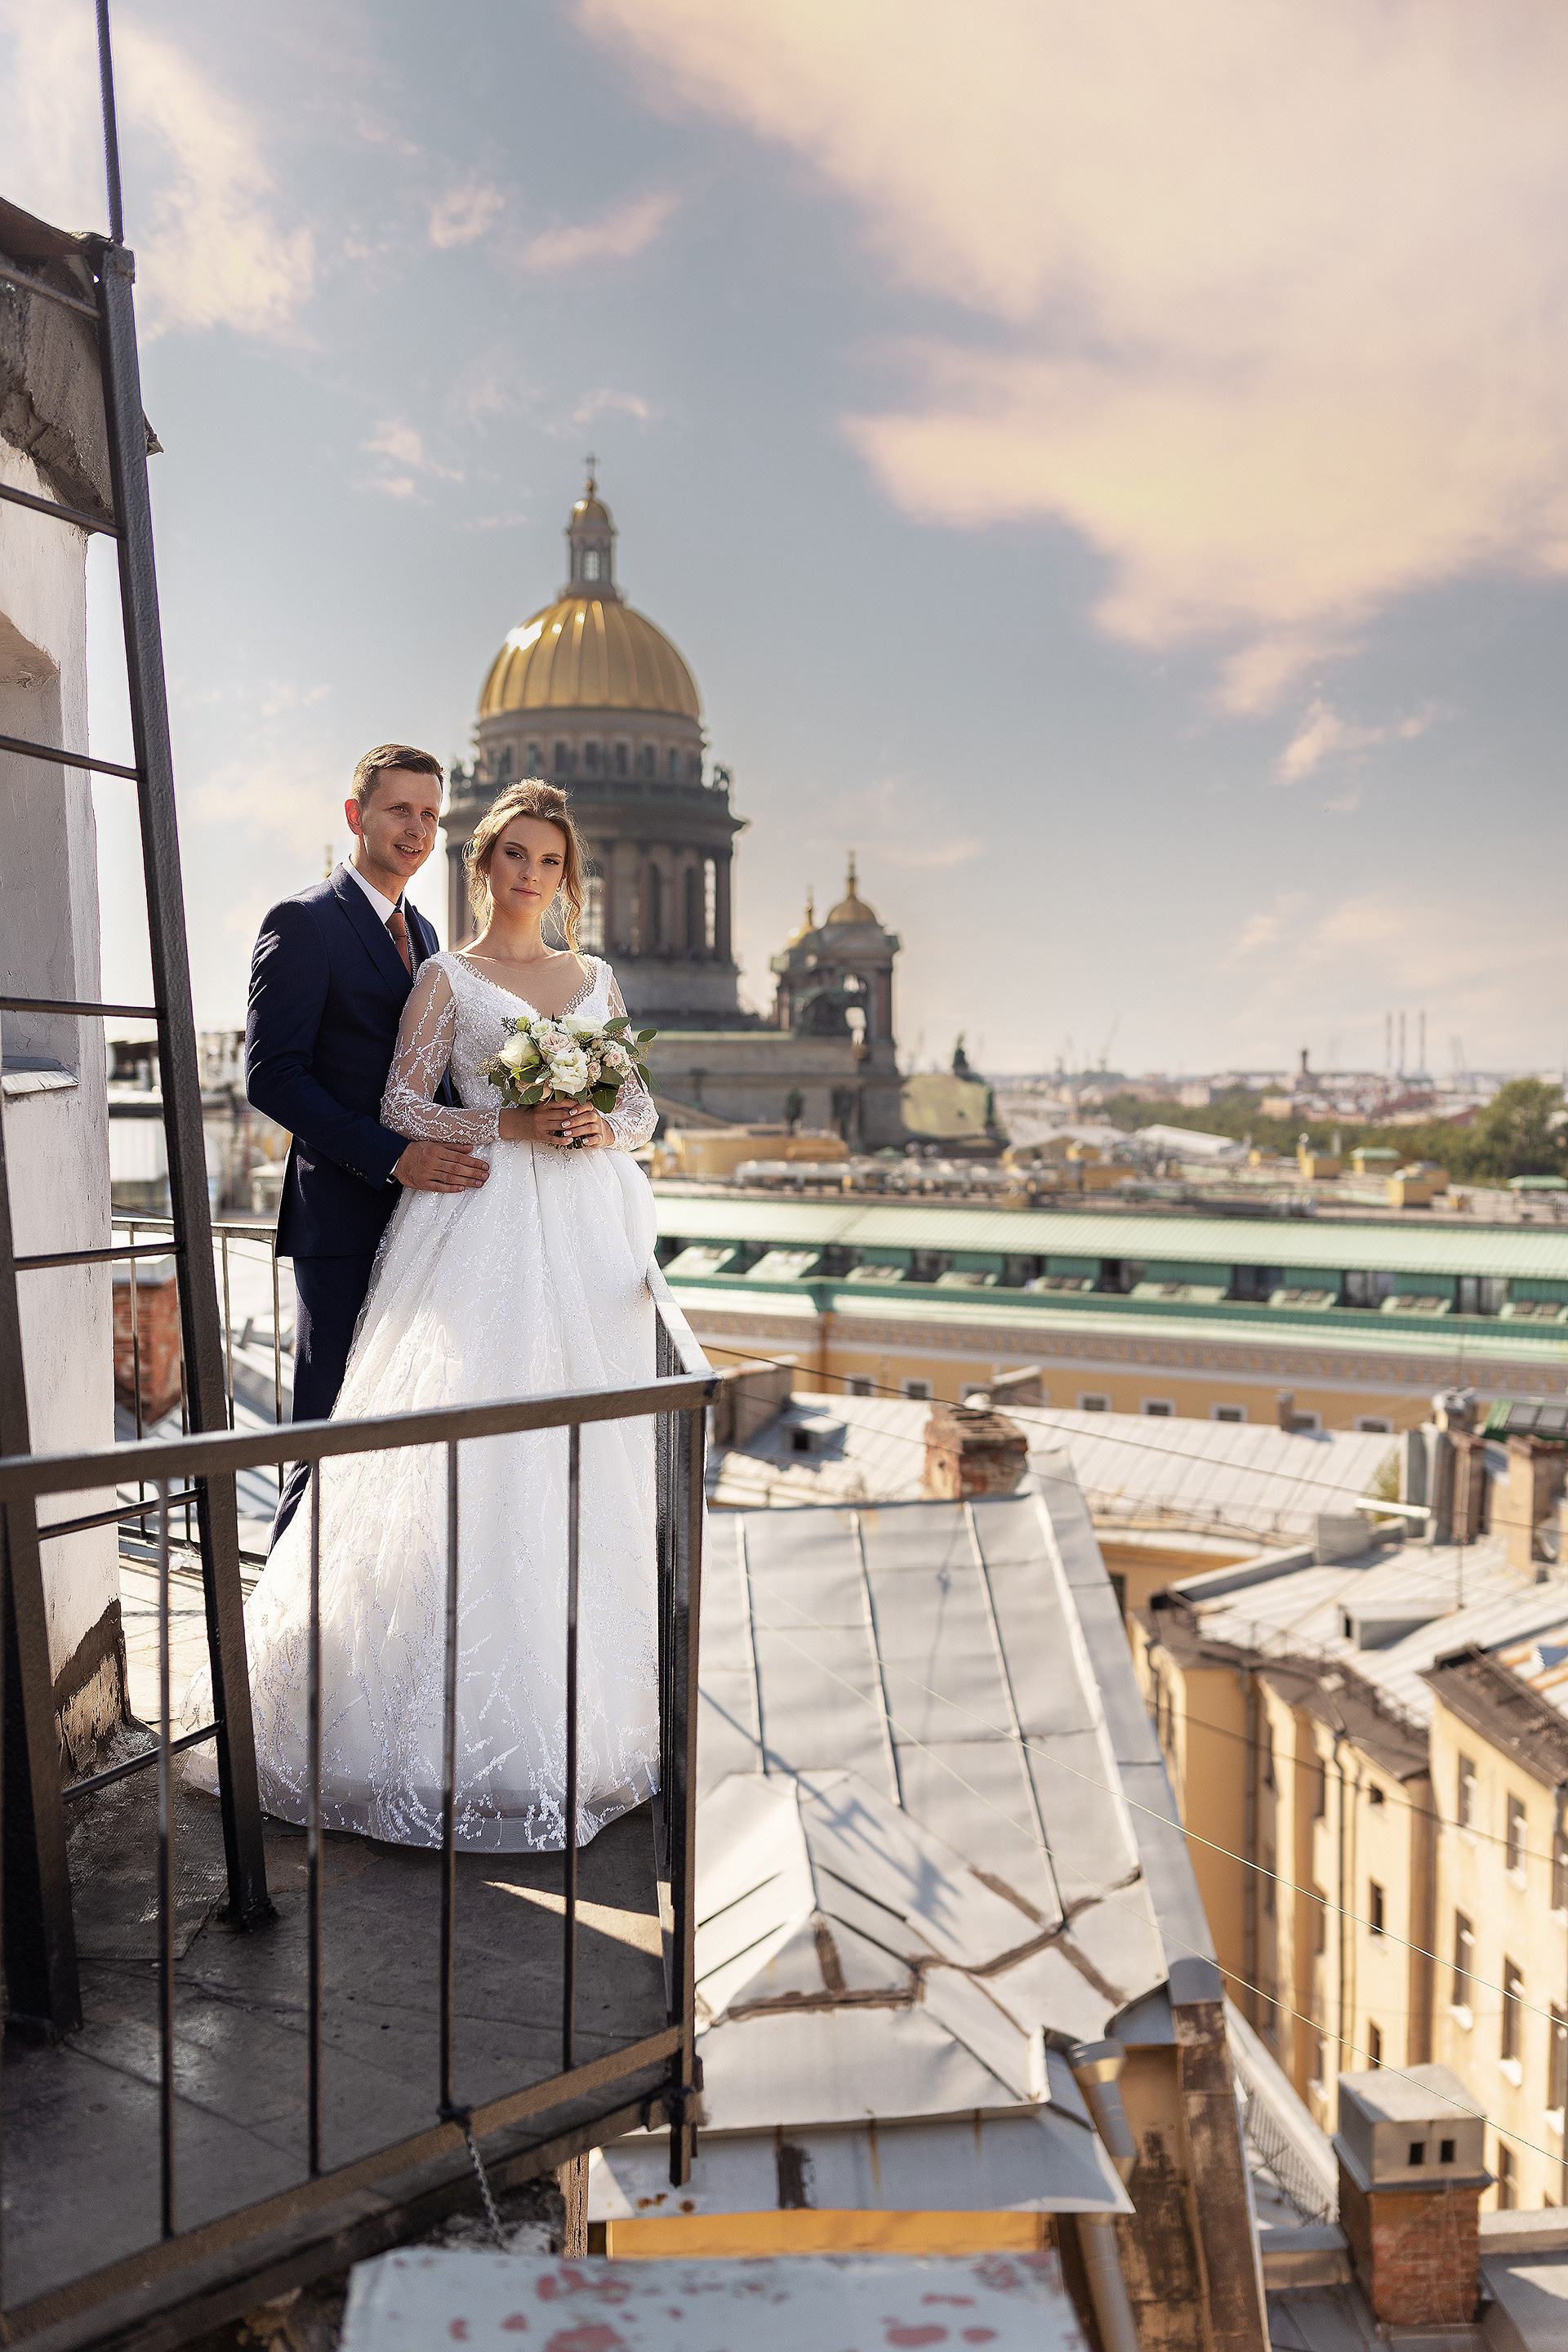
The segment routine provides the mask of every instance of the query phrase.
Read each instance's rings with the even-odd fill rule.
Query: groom
[[[405,1139],[380,1124],[380,1107],[403,1010],[419,965],[440,944],[429,923],[403,894],[436,846],[444,771],[432,754],[396,743],[378,746],[359,761],[344,812],[353,840],[352,857],[326,880],[273,906],[263,920],[253,957],[247,1027],[247,1090],[250,1101],[290,1133],[277,1235],[278,1255],[293,1259],[297,1298],[292,1414],[296,1422],[327,1418],[337,1397],[378,1243],[403,1188],[447,1193],[481,1185],[489,1164],[462,1145]],[[273,1544],[289,1523],[309,1482],[310,1464],[293,1464],[272,1525]]]

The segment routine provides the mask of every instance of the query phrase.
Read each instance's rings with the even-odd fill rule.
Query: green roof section
[[[1152,1216],[1131,1212],[1011,1210],[920,1202],[895,1205],[847,1197],[843,1201],[737,1198],[715,1192],[685,1194],[655,1188],[659,1234],[698,1242],[752,1242],[783,1247],[911,1249],[1212,1265],[1265,1265],[1282,1268],[1376,1270],[1397,1276],[1475,1276],[1568,1283],[1568,1225],[1553,1230],[1394,1223],[1363,1224],[1326,1219]]]
[[[1375,1313],[1343,1313],[1260,1328],[1258,1310],[1234,1302],[1159,1316],[1121,1300],[1096,1324],[1076,1302],[1063,1303],[1044,1295],[990,1290],[956,1292],[922,1287],[858,1288],[834,1283],[771,1289],[741,1282],[675,1284],[685,1312],[795,1318],[816,1328],[817,1295],[833,1310],[836,1343],[855,1346],[854,1325],[959,1326],[973,1331],[981,1343],[1026,1353],[1043,1330],[1092,1331],[1110,1344],[1137,1339],[1212,1345],[1217,1341],[1262,1348],[1318,1348],[1332,1354],[1426,1360],[1443,1382],[1469,1377],[1483,1366],[1511,1381],[1528,1380],[1548,1368],[1561,1368],[1568,1356],[1561,1335],[1493,1318],[1415,1325],[1394,1322]],[[756,1341],[755,1353],[765,1356],[773,1343]],[[1166,1370],[1199,1371],[1200,1367],[1164,1366]]]

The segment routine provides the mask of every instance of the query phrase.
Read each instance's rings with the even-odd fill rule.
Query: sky
[[[121,0],[114,12],[128,241],[136,251],[145,404],[164,448],[151,468],[198,1025],[237,1024],[259,917],[346,846],[341,800],[360,751],[390,738],[462,756],[494,651],[564,578],[563,527],[590,449],[619,529],[618,578],[689,659],[742,816],[735,903],[743,995],[760,1011],[809,886],[829,905],[854,848],[863,893],[903,941],[895,1001],[901,1058],[944,1064],[957,1034],[995,1072],[1098,1065],[1134,1071],[1384,1065],[1385,1013],[1426,1011],[1431,1066],[1557,1070],[1568,1057],[1562,884],[1568,730],[1568,16],[1548,0],[275,0],[266,12]],[[72,227],[105,223],[91,0],[0,0],[0,194]],[[146,985],[133,812],[109,782],[98,788],[107,996]],[[95,541],[89,567],[93,743],[123,757],[125,726],[112,557]],[[434,860],[414,893],[435,918],[446,895]]]

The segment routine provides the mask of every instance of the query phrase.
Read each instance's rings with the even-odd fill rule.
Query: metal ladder
[[[0,498],[117,542],[134,761],[132,767],[3,735],[0,750],[42,763],[128,779],[137,786],[154,995],[152,1007],[0,994],[0,1011],[156,1021],[176,1267],[191,1430],[200,1434],[226,1429],[227,1414],[154,562],[133,303],[134,257],[124,243],[107,1],[97,1],[110,235],[62,233],[0,202],[0,248],[16,262],[79,264],[91,278],[92,297],[0,262],[0,281],[91,320],[96,331],[112,496],[112,520],[0,485]],[[73,2030],[81,2014],[37,1509],[32,1504],[0,1509],[4,1660],[0,1722],[4,1780],[4,1955],[8,2015],[55,2035]],[[242,1609],[236,1484],[232,1475],[195,1482],[231,1923],[250,1927],[269,1916]],[[0,1123],[0,1455],[31,1452],[17,1281],[37,1268],[170,1255],[167,1243],[18,1256],[15,1251],[2,1119]],[[73,1534],[127,1516],[121,1506],[70,1524]]]

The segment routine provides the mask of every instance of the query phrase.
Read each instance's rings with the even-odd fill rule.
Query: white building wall
[[[51,1057],[64,1073],[8,1071],[5,1082],[5,1139],[16,1246],[20,1254],[104,1247],[110,1241],[108,1118],[101,1023],[6,1013],[0,1026],[6,1059]],[[0,976],[5,992],[95,1000],[101,994],[96,845],[90,782],[85,774],[0,752]],[[0,732],[87,751],[85,534],[8,503],[0,503]],[[111,1288],[109,1268],[103,1265],[21,1275],[18,1285],[33,1451],[82,1450],[113,1443]],[[79,1762],[122,1709],[117,1646],[119,1589],[116,1531],[110,1527],[43,1545],[51,1669],[65,1704],[64,1735]],[[26,454],[0,440],[0,478],[40,497],[58,495]],[[80,1517],[114,1500],[111,1492],[46,1501],[43,1519]],[[70,1690],[83,1665],[92,1667],[82,1688]]]

